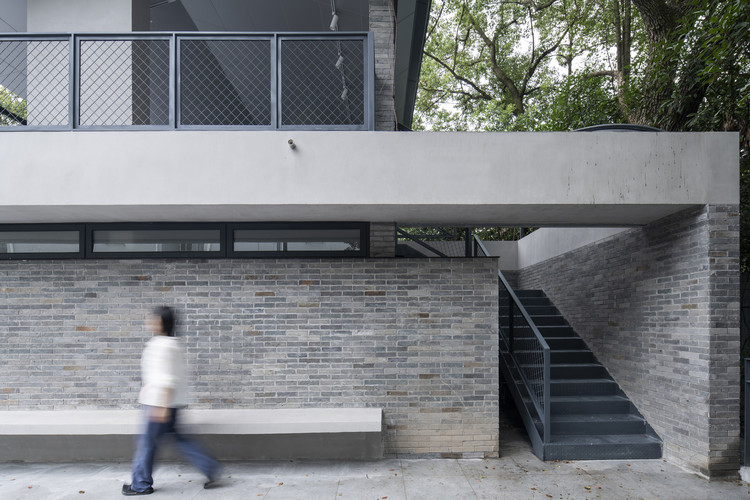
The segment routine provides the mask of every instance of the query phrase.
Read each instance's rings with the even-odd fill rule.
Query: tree
[[[529,102],[548,92],[555,77],[549,61],[571,37],[569,18],[584,15],[583,7],[577,7],[573,13],[567,1],[499,0],[444,0],[434,7],[426,44],[418,110],[423,124],[433,128],[480,129],[503,129],[526,128],[524,120]]]
[[[747,142],[748,59],[750,52],[750,2],[743,0],[485,0],[436,0],[428,33],[417,110],[417,127],[440,129],[507,130],[564,130],[597,123],[616,121],[653,125],[668,130],[739,130]]]
[[[738,131],[740,135],[741,181],[741,255],[743,270],[750,269],[750,0],[435,0],[429,27],[416,110],[415,127],[442,130],[570,130],[594,124],[624,122],[654,126],[669,131]]]

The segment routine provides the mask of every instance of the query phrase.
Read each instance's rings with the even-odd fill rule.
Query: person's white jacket
[[[187,402],[186,371],[183,356],[182,344],[178,338],[160,335],[156,335],[148,341],[143,352],[141,363],[142,372],[142,388],[140,393],[139,402],[143,405],[175,408],[185,406]]]

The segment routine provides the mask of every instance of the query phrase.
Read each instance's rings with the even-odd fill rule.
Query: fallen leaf
[[[85,494],[85,491],[83,490],[79,490],[79,492],[77,493],[81,494]]]
[[[281,482],[278,484],[280,486],[284,484],[285,483]]]
[[[587,490],[591,490],[591,487],[589,486],[585,486],[586,491]]]
[[[529,488],[532,490],[536,490],[536,488],[534,487]]]
[[[551,498],[552,498],[552,495],[548,494],[546,494],[546,497]]]

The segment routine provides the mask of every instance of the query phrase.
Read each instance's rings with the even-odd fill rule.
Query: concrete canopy
[[[457,133],[180,131],[176,132],[89,132],[67,133],[23,132],[0,134],[0,151],[16,161],[3,163],[0,190],[0,223],[107,221],[309,221],[350,220],[479,225],[636,225],[650,222],[693,205],[738,203],[737,134],[728,133]],[[293,139],[297,149],[290,149],[288,139]]]

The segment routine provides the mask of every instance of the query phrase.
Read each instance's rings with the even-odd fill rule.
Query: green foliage
[[[569,130],[595,124],[626,121],[622,109],[627,89],[613,78],[595,74],[615,71],[614,54],[618,40],[615,28],[614,0],[486,0],[480,1],[436,0],[433,6],[416,108],[415,128],[437,130]],[[645,43],[643,24],[636,19],[632,22],[629,39],[631,46],[640,47]],[[644,57],[630,57],[631,66],[644,65]]]
[[[19,123],[15,117],[25,119],[27,115],[26,102],[25,100],[0,85],[0,126],[15,125]]]
[[[616,89],[613,81],[609,79],[605,80],[589,77],[585,70],[571,75],[562,81],[549,96],[547,101],[540,102],[540,106],[531,108],[528,113],[533,124],[527,127],[532,130],[565,131],[605,123],[620,123],[626,120],[620,110],[616,96]]]

